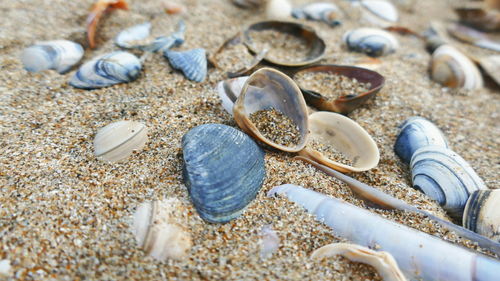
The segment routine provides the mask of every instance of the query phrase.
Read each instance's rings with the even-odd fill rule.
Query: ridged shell
[[[191,129],[182,139],[184,163],[183,177],[192,201],[198,212],[203,219],[209,222],[225,223],[241,215],[245,208],[256,196],[262,185],[265,175],[264,152],[249,136],[229,126],[218,124],[206,124]]]
[[[234,104],[239,96],[248,77],[247,75],[242,77],[234,78],[222,81],[217,84],[217,91],[222,102],[223,107],[229,114],[233,115],[233,108]]]
[[[299,8],[295,8],[292,13],[293,17],[300,19],[305,19],[317,21],[322,21],[331,26],[335,26],[341,24],[340,20],[343,14],[339,8],[335,4],[326,2],[318,2],[314,3],[307,4]]]
[[[398,12],[395,6],[391,2],[383,0],[362,0],[361,3],[363,7],[373,15],[385,21],[392,22],[396,22],[398,19]],[[370,17],[366,13],[364,18],[373,23],[380,24],[380,22],[375,18]]]
[[[140,59],[130,53],[118,51],[102,55],[82,65],[69,82],[71,86],[84,89],[93,89],[105,87],[121,83],[133,81],[140,75],[141,67]]]
[[[75,64],[79,62],[83,55],[84,51],[81,45],[67,40],[57,40],[53,41],[49,41],[41,42],[24,49],[21,56],[21,60],[26,70],[32,72],[36,72],[49,69],[53,69],[60,73],[63,73],[67,71]]]
[[[467,201],[471,193],[477,190],[483,189],[487,189],[484,183],[466,161],[456,153],[444,147],[429,145],[416,150],[412,157],[410,165],[412,173],[412,177],[413,187],[422,191],[431,198],[435,200],[453,217],[460,220]]]
[[[205,79],[207,72],[207,64],[206,53],[204,49],[199,48],[186,51],[181,51],[181,52],[166,50],[164,53],[165,56],[169,61],[173,68],[180,70],[184,73],[185,77],[193,81],[197,82],[201,82]]]
[[[422,117],[415,116],[408,119],[400,126],[401,130],[396,140],[394,148],[395,153],[401,158],[403,162],[409,164],[413,154],[419,148],[430,145],[438,145],[446,148],[448,147],[446,139],[440,129],[428,120]]]
[[[500,190],[477,190],[471,194],[464,211],[463,220],[463,226],[477,233],[492,239],[496,241],[500,242]]]
[[[365,27],[363,28],[359,28],[346,32],[343,37],[343,41],[346,43],[349,49],[357,52],[361,52],[373,57],[383,56],[393,52],[398,48],[399,48],[399,44],[396,38],[391,34],[383,30],[375,28],[369,28]]]
[[[430,70],[432,79],[437,82],[447,87],[471,89],[478,89],[483,87],[483,79],[478,69],[474,63],[462,53],[452,46],[445,44],[436,49],[432,55]]]
[[[148,139],[147,134],[147,127],[142,123],[131,121],[119,121],[110,124],[98,130],[94,140],[94,148],[96,156],[108,161],[119,161],[126,158],[132,154],[134,150],[139,150],[144,146]]]
[[[182,202],[175,198],[169,198],[162,201],[145,202],[139,206],[134,214],[134,218],[132,230],[140,247],[149,255],[158,260],[175,259],[181,259],[186,256],[192,245],[191,235],[184,228],[187,223],[187,211],[186,207]]]

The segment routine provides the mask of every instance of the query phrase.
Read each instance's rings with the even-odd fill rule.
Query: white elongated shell
[[[346,32],[343,36],[343,40],[346,44],[350,50],[365,53],[370,56],[376,57],[386,55],[395,51],[399,48],[399,44],[397,40],[393,35],[388,32],[381,29],[375,28],[362,27]]]
[[[132,154],[134,150],[139,150],[144,146],[148,139],[147,134],[147,127],[141,123],[133,121],[117,121],[119,122],[112,123],[98,130],[94,140],[95,155],[105,160],[115,162],[126,158]]]
[[[364,0],[362,1],[361,2],[362,6],[373,15],[380,18],[380,19],[391,22],[396,22],[398,19],[398,12],[396,8],[391,2],[383,0]]]
[[[223,108],[230,114],[233,115],[233,108],[234,104],[241,92],[245,83],[249,76],[244,76],[242,77],[234,78],[222,81],[217,84],[217,91],[221,100]]]
[[[36,72],[49,69],[53,69],[60,73],[63,73],[67,71],[82,58],[84,51],[81,45],[71,41],[65,40],[56,40],[50,41],[41,42],[24,49],[21,58],[25,69],[31,72]]]
[[[500,242],[500,190],[477,190],[470,196],[465,208],[463,218],[463,226],[477,233],[496,241]]]
[[[138,45],[141,45],[141,41],[149,37],[151,27],[151,23],[147,22],[145,23],[133,26],[124,30],[119,33],[114,42],[119,46],[123,48],[132,48]]]
[[[292,6],[288,0],[269,0],[267,3],[265,10],[267,19],[286,19],[290,17],[291,17],[292,11]]]
[[[447,87],[471,89],[478,89],[483,87],[483,79],[478,69],[474,63],[462,53],[452,46],[445,44],[436,49],[432,55],[430,68],[431,74],[431,78],[435,81]]]
[[[177,198],[169,198],[161,201],[146,202],[140,205],[134,215],[133,228],[132,230],[140,247],[142,247],[147,254],[158,260],[175,259],[181,259],[185,257],[192,245],[191,235],[184,229],[187,211],[185,206]]]
[[[399,268],[395,259],[390,253],[383,251],[376,251],[369,249],[369,248],[354,244],[342,243],[332,243],[316,250],[311,254],[311,258],[316,259],[320,259],[326,257],[331,257],[336,255],[340,255],[352,261],[364,263],[372,266],[377,269],[378,272],[385,281],[403,281],[407,280]]]

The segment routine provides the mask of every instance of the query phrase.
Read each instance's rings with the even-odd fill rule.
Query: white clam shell
[[[151,23],[145,22],[146,23],[136,25],[126,29],[120,32],[115,39],[115,43],[119,46],[123,48],[133,48],[138,45],[140,45],[140,41],[147,39],[150,35]]]
[[[223,107],[229,114],[233,115],[233,108],[234,104],[241,92],[245,83],[249,76],[244,76],[242,77],[234,78],[222,81],[217,84],[217,91],[222,102]]]
[[[60,73],[63,73],[67,71],[82,58],[84,51],[81,45],[71,41],[65,40],[56,40],[50,41],[40,42],[25,49],[23,51],[21,58],[25,69],[31,72],[36,72],[49,69],[53,69]]]
[[[399,17],[398,12],[395,6],[391,2],[383,0],[364,0],[360,2],[363,8],[364,6],[366,12],[363,14],[363,18],[368,22],[382,26],[388,25],[387,22],[392,23],[397,22]]]
[[[291,17],[292,11],[292,6],[288,0],[269,0],[267,3],[265,10],[267,19],[286,19],[290,17]]]
[[[400,47],[397,39],[393,35],[386,31],[381,29],[375,28],[362,27],[348,31],[343,36],[343,40],[346,44],[350,50],[365,53],[370,56],[374,56],[374,57],[386,55],[393,52]]]
[[[115,162],[126,158],[132,154],[134,150],[138,150],[142,148],[148,140],[147,133],[147,127],[142,123],[131,121],[117,121],[119,122],[112,123],[98,130],[94,140],[95,155],[105,160]]]

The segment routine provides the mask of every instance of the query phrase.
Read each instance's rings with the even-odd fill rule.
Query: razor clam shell
[[[305,19],[317,21],[321,21],[331,26],[336,26],[342,23],[338,20],[343,17],[342,11],[335,4],[327,2],[316,2],[304,5],[298,8],[294,8],[292,12],[292,16],[299,19]]]
[[[74,74],[69,83],[73,87],[85,89],[93,89],[105,87],[121,83],[129,82],[137,79],[140,74],[141,68],[140,60],[135,56],[127,52],[118,51],[116,52],[108,53],[100,56],[82,65],[76,73]]]
[[[233,115],[233,107],[242,90],[245,83],[249,76],[244,76],[242,77],[234,78],[222,81],[217,84],[217,91],[221,100],[223,108],[230,114]]]
[[[177,69],[182,71],[187,79],[197,82],[203,82],[207,74],[207,61],[205,49],[199,48],[186,51],[181,51],[181,52],[166,50],[163,55],[168,59],[173,68]]]
[[[447,87],[469,89],[478,89],[483,87],[483,79],[479,70],[475,64],[467,57],[454,47],[450,45],[446,44],[436,49],[432,55],[430,67],[431,79]]]
[[[412,179],[413,187],[425,193],[426,195],[435,200],[454,218],[458,220],[462,219],[464,208],[471,193],[477,190],[487,189],[484,183],[466,161],[456,153],[442,146],[429,145],[416,150],[411,159],[410,165],[412,173]]]
[[[262,185],[265,176],[264,151],[247,135],[229,126],[218,124],[206,124],[193,128],[182,137],[182,145],[184,160],[183,172],[184,180],[193,203],[201,217],[208,222],[223,223],[234,219],[243,213],[245,208],[256,196]]]
[[[401,130],[396,140],[394,148],[395,153],[399,156],[404,163],[409,164],[413,154],[419,148],[429,145],[438,145],[447,148],[448,146],[446,138],[440,129],[428,120],[422,117],[415,116],[409,118],[400,126]]]
[[[134,150],[139,150],[144,146],[148,139],[147,134],[147,127],[141,123],[133,121],[120,121],[109,124],[98,130],[94,140],[94,145],[95,155],[105,160],[114,162],[122,160],[126,158],[132,154]]]
[[[391,34],[381,29],[375,28],[362,27],[346,32],[343,36],[343,41],[345,42],[349,49],[357,52],[361,52],[373,57],[383,56],[395,52],[399,48],[399,44],[396,38]]]
[[[463,220],[463,226],[477,233],[492,239],[496,241],[500,242],[500,190],[478,190],[473,192],[470,196],[464,211]]]
[[[361,0],[361,6],[364,7],[363,19],[373,24],[384,27],[392,23],[397,22],[399,17],[398,12],[395,6],[391,2],[383,0]]]
[[[82,57],[83,57],[84,51],[81,45],[71,41],[65,40],[56,40],[52,41],[40,42],[24,49],[21,56],[21,60],[26,70],[32,72],[37,72],[49,69],[55,70],[59,73],[63,73],[69,70],[74,65],[79,62]]]

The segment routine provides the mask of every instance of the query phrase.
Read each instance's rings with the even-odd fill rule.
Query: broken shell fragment
[[[262,227],[260,234],[261,238],[260,243],[260,255],[262,259],[265,259],[271,257],[273,253],[274,253],[278,250],[280,243],[280,239],[276,232],[273,230],[271,225],[266,225]]]
[[[105,160],[114,162],[122,160],[131,155],[134,151],[139,150],[144,146],[148,139],[147,134],[147,127],[141,123],[133,121],[119,121],[110,124],[98,130],[94,140],[94,148],[96,156]]]
[[[479,47],[496,51],[500,53],[500,41],[492,39],[491,37],[484,33],[474,29],[458,24],[454,24],[448,28],[448,32],[454,37],[462,41]]]
[[[385,78],[377,72],[363,68],[350,66],[334,65],[315,65],[313,66],[303,68],[294,73],[293,78],[308,72],[321,72],[333,75],[339,75],[354,79],[362,83],[369,84],[370,86],[368,91],[354,95],[343,95],[335,99],[328,98],[326,93],[320,93],[310,89],[305,88],[303,85],[298,84],[302,92],[307,103],[320,110],[338,112],[338,113],[347,114],[362,105],[380,91],[384,84]]]
[[[391,2],[383,0],[363,0],[360,2],[363,9],[363,19],[368,22],[376,25],[384,27],[398,21],[398,12],[395,6]]]
[[[306,143],[309,132],[308,125],[308,116],[306,103],[299,89],[292,79],[286,75],[274,69],[268,68],[262,68],[255,72],[247,79],[243,88],[233,108],[234,118],[239,127],[251,136],[264,143],[280,150],[290,152],[297,152],[303,149]],[[274,109],[280,112],[290,119],[298,127],[299,137],[298,143],[287,146],[276,143],[264,136],[264,135],[250,119],[250,115],[258,111]]]
[[[343,36],[343,40],[346,44],[349,49],[353,51],[364,53],[370,56],[375,57],[386,55],[395,52],[398,47],[399,49],[399,44],[397,40],[393,35],[386,31],[377,28],[373,28],[363,27],[364,28],[359,28],[346,32]]]
[[[354,244],[342,243],[333,243],[315,250],[311,255],[311,258],[316,259],[320,259],[326,257],[331,257],[336,255],[340,255],[352,261],[364,263],[373,266],[384,280],[389,281],[403,281],[407,280],[399,268],[397,263],[393,256],[389,253],[384,251],[376,251],[369,249],[369,248]]]
[[[128,3],[124,0],[97,0],[93,5],[91,11],[86,20],[87,26],[87,37],[89,44],[90,48],[95,48],[95,34],[98,23],[100,19],[105,13],[114,9],[119,9],[128,10]]]
[[[187,211],[186,207],[182,202],[175,198],[169,198],[162,201],[145,202],[139,206],[134,214],[133,226],[132,230],[140,247],[149,255],[158,260],[163,261],[169,259],[173,259],[180,260],[186,256],[192,245],[191,236],[184,228],[187,223]]]
[[[500,206],[500,190],[477,190],[471,194],[466,205],[463,216],[463,226],[479,234],[500,242],[500,214],[499,210]]]
[[[145,23],[136,25],[126,29],[120,32],[116,38],[115,43],[119,46],[123,48],[134,48],[139,42],[144,40],[150,36],[151,23],[147,22]]]
[[[467,57],[451,45],[445,44],[436,49],[432,55],[430,69],[431,78],[435,81],[447,87],[455,88],[474,89],[478,89],[483,87],[483,79],[476,65]]]
[[[379,163],[380,154],[377,146],[375,142],[371,137],[361,126],[351,119],[340,114],[329,112],[315,112],[309,116],[310,141],[306,147],[297,154],[310,159],[316,162],[342,172],[362,172],[373,168]],[[326,156],[309,145],[313,140],[329,146],[336,151],[341,153],[347,158],[351,160],[352,165],[348,165],[335,160],[327,158]]]
[[[56,40],[50,41],[41,42],[24,49],[21,56],[21,60],[26,70],[32,72],[36,72],[51,69],[55,70],[59,73],[63,73],[67,71],[75,64],[79,62],[83,55],[84,51],[81,45],[67,40]]]
[[[296,18],[301,19],[305,19],[324,22],[329,25],[333,27],[338,25],[342,22],[340,20],[343,16],[342,12],[336,4],[325,2],[318,2],[314,3],[310,3],[298,8],[293,9],[292,15]]]
[[[207,61],[205,49],[199,48],[186,51],[181,51],[181,52],[166,50],[163,55],[168,59],[173,68],[177,69],[182,71],[187,79],[197,82],[201,82],[205,79],[207,72]]]
[[[230,114],[233,115],[233,107],[242,90],[245,83],[249,76],[242,76],[244,77],[233,78],[219,82],[217,85],[217,91],[221,100],[223,108]]]

